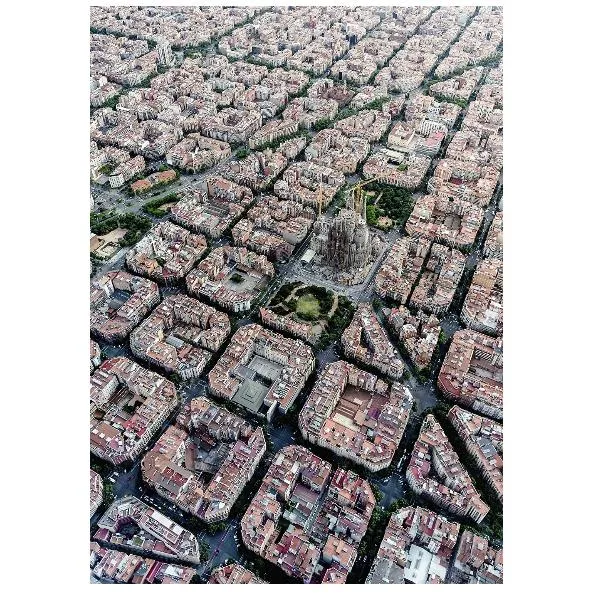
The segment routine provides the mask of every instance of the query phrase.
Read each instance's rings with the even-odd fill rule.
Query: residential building
[[[450,513],[470,518],[477,523],[481,522],[489,511],[489,507],[480,497],[468,473],[460,461],[438,421],[430,414],[425,417],[417,440],[411,454],[407,468],[406,479],[411,490],[419,496],[443,508]]]
[[[413,399],[408,389],[395,382],[390,386],[383,380],[344,361],[339,361],[328,364],[321,373],[300,413],[298,422],[301,433],[309,442],[328,449],[340,456],[351,460],[371,471],[378,471],[389,466],[398,447],[411,413]]]
[[[503,497],[503,427],[494,421],[467,411],[455,405],[448,411],[448,418],[457,432],[477,466],[481,475],[490,487],[498,500],[502,503]]]
[[[288,411],[302,390],[315,365],[315,358],[312,351],[308,345],[298,340],[285,337],[255,324],[240,327],[234,334],[224,353],[208,375],[209,390],[214,396],[238,403],[251,412],[265,414],[269,419],[277,408],[284,413]]]
[[[91,453],[115,465],[137,458],[177,405],[178,399],[174,384],[166,379],[144,368],[125,357],[117,357],[105,360],[90,378],[90,439]]]
[[[193,564],[200,564],[199,544],[195,535],[182,527],[162,513],[146,504],[134,496],[130,495],[115,499],[98,522],[98,529],[94,537],[95,541],[107,543],[118,548],[131,549],[139,549],[150,555]]]
[[[468,409],[501,421],[503,414],[503,375],[502,338],[494,338],[466,328],[455,333],[438,376],[438,386],[442,394]]]
[[[244,248],[228,246],[222,246],[216,248],[191,271],[186,278],[186,283],[189,293],[197,297],[205,298],[234,313],[248,311],[253,303],[258,297],[275,274],[273,265],[264,255],[259,255]]]
[[[203,397],[191,399],[178,416],[176,425],[169,426],[154,446],[143,458],[141,464],[142,478],[161,496],[185,511],[208,523],[225,520],[245,486],[249,482],[266,450],[266,442],[261,428],[252,428],[247,422]]]
[[[454,103],[444,102],[437,100],[432,96],[421,94],[415,94],[406,102],[405,116],[405,120],[410,123],[418,123],[424,120],[432,123],[442,125],[448,130],[453,128],[461,111],[460,107]],[[429,133],[425,129],[423,133]]]
[[[100,346],[94,340],[90,339],[90,375],[95,369],[95,368],[99,366],[101,362],[101,353]]]
[[[484,244],[483,253],[485,257],[500,259],[501,261],[503,254],[503,211],[498,211],[493,219]]]
[[[494,548],[487,539],[468,530],[463,530],[459,542],[456,557],[452,566],[452,582],[463,584],[503,584],[503,550]]]
[[[429,93],[444,100],[468,102],[485,72],[484,67],[479,66],[467,70],[458,75],[433,84],[429,89]]]
[[[305,151],[306,160],[322,166],[332,168],[343,173],[355,173],[359,165],[367,158],[370,148],[368,141],[362,137],[346,137],[339,129],[325,129],[318,132],[311,140]]]
[[[439,162],[427,184],[428,192],[434,195],[452,197],[459,200],[465,200],[483,208],[487,206],[491,200],[500,176],[500,170],[490,165],[483,166],[474,162],[444,158]]]
[[[398,301],[402,304],[406,304],[423,266],[429,254],[432,245],[431,241],[423,238],[403,237],[396,240],[388,253],[375,277],[375,283],[374,288],[377,294],[382,297]]]
[[[501,259],[488,258],[478,264],[468,291],[464,301],[461,313],[461,320],[468,328],[492,335],[502,335],[503,329],[503,268]]]
[[[274,193],[279,197],[285,200],[292,200],[319,211],[326,209],[339,189],[346,181],[343,173],[335,169],[310,162],[299,161],[290,165],[274,186]]]
[[[459,251],[455,249],[450,249],[437,243],[433,243],[428,258],[424,265],[418,282],[410,298],[409,306],[438,315],[445,313],[449,308],[453,299],[462,276],[466,261],[466,257]]]
[[[349,138],[358,137],[363,138],[369,142],[375,142],[381,140],[391,123],[391,118],[390,114],[385,112],[371,109],[361,111],[355,115],[336,121],[334,128],[340,131]]]
[[[431,158],[414,152],[399,152],[384,148],[372,154],[367,160],[363,167],[364,176],[368,178],[375,178],[382,183],[403,187],[409,190],[415,190],[420,186],[431,164]]]
[[[240,185],[218,176],[210,176],[192,188],[179,194],[179,201],[171,208],[171,218],[177,223],[196,233],[201,233],[213,239],[220,237],[243,212],[253,199],[252,191],[248,187]]]
[[[91,332],[106,341],[112,343],[124,340],[127,336],[158,303],[160,299],[159,289],[156,283],[147,279],[129,273],[125,271],[109,271],[91,282],[90,289],[90,326]]]
[[[167,163],[188,172],[196,173],[209,168],[228,157],[231,153],[230,145],[226,142],[212,139],[197,133],[191,133],[170,149],[166,156]]]
[[[190,270],[196,261],[203,255],[208,247],[204,235],[191,233],[185,229],[169,222],[165,221],[155,225],[126,255],[126,263],[129,269],[136,273],[156,280],[162,284],[170,284],[182,279]]]
[[[414,366],[420,371],[430,369],[432,358],[442,330],[440,322],[434,314],[426,315],[421,309],[413,316],[407,307],[401,305],[396,308],[392,309],[387,316],[387,323],[395,333]]]
[[[469,202],[445,196],[424,195],[416,199],[412,212],[405,225],[407,233],[412,236],[421,236],[452,247],[467,251],[474,245],[479,230],[483,221],[484,213],[480,207]]]
[[[103,499],[103,484],[101,476],[90,468],[90,518],[94,515],[102,503]]]
[[[278,261],[287,259],[293,252],[296,246],[302,242],[311,230],[316,216],[313,209],[304,207],[301,203],[289,200],[283,200],[271,195],[261,196],[255,205],[247,211],[246,215],[232,228],[232,235],[235,245],[245,246],[251,250],[267,256],[270,260]]]
[[[130,346],[134,356],[184,380],[200,376],[213,355],[219,349],[230,333],[230,323],[227,315],[190,297],[180,294],[167,297],[130,335]]]
[[[261,579],[249,570],[237,563],[229,563],[213,570],[207,583],[210,584],[267,584],[267,582]]]
[[[369,367],[394,380],[401,380],[404,368],[404,364],[397,351],[391,343],[386,332],[379,322],[373,309],[371,303],[359,303],[358,307],[351,322],[341,335],[341,345],[346,357],[355,361],[359,364]]]
[[[392,513],[377,554],[365,583],[370,584],[440,584],[445,583],[455,547],[458,540],[459,524],[449,520],[445,517],[425,508],[409,506]]]
[[[356,561],[358,546],[366,531],[376,501],[369,483],[350,471],[338,469],[333,472],[332,466],[301,446],[287,446],[276,454],[258,491],[252,500],[241,521],[242,541],[246,547],[284,571],[288,575],[305,583],[343,583]],[[278,527],[282,517],[290,524],[282,531]]]

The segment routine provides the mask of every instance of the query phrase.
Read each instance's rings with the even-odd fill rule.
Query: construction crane
[[[364,211],[365,206],[363,206],[364,200],[362,189],[364,186],[379,179],[379,177],[374,177],[365,181],[361,181],[356,185],[348,190],[349,193],[352,194],[352,209],[357,212],[357,205],[358,203],[361,215]]]

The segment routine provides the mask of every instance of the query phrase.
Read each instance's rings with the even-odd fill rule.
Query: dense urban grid
[[[90,36],[90,383],[90,579],[91,583],[170,584],[368,583],[503,583],[503,396],[502,7],[91,7]]]

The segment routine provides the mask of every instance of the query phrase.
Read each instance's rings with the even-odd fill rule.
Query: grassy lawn
[[[320,302],[311,294],[304,294],[298,299],[296,307],[296,313],[302,318],[309,320],[317,320],[320,315]]]

